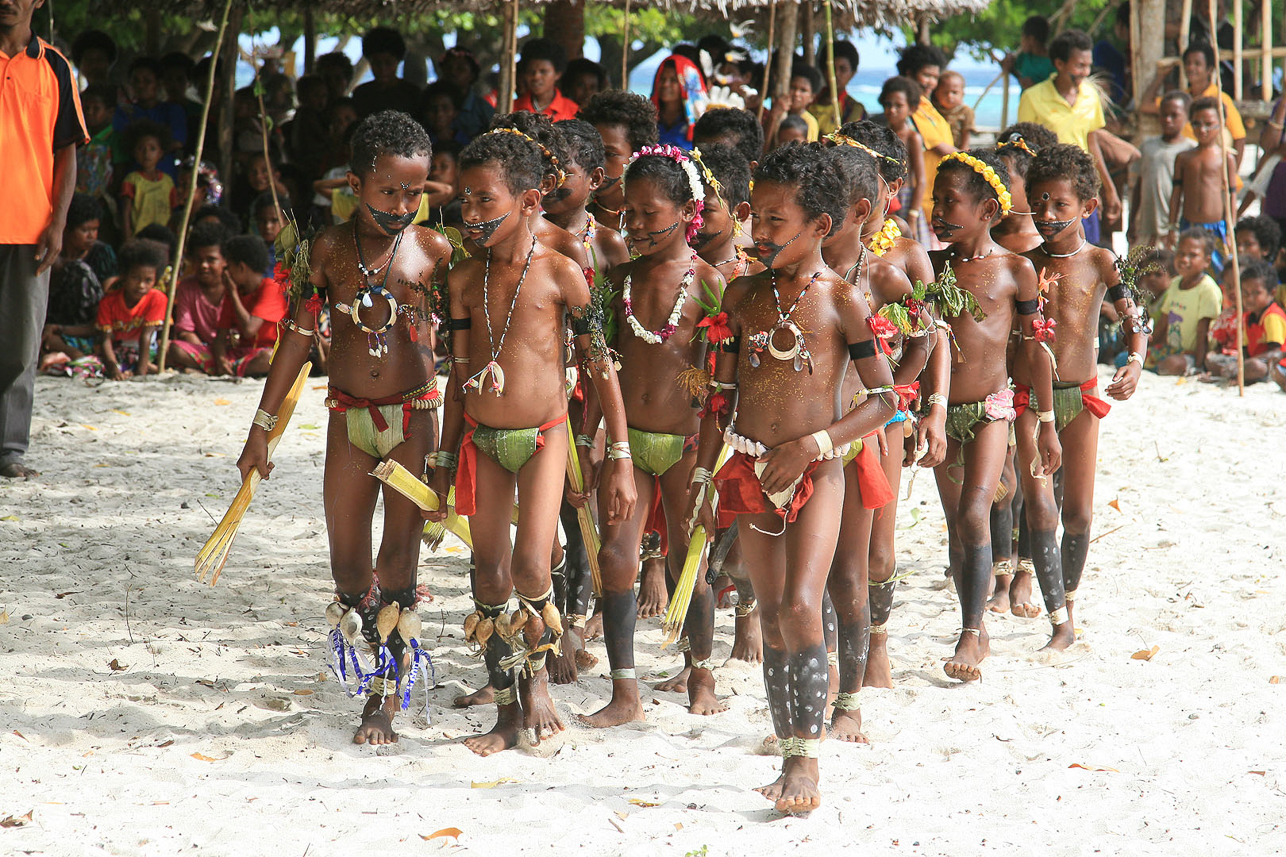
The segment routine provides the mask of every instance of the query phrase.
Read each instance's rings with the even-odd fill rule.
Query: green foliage
[[[1031,15],[1043,15],[1052,20],[1066,4],[1060,0],[994,0],[978,15],[963,14],[931,24],[929,28],[930,42],[946,51],[951,56],[962,50],[979,60],[998,59],[1005,54],[1019,51],[1022,25]],[[1077,28],[1090,30],[1105,7],[1114,5],[1113,0],[1078,0],[1061,29]],[[1096,38],[1111,33],[1112,15],[1109,11],[1098,32],[1090,34]],[[916,39],[916,31],[913,23],[902,28],[909,43]],[[1055,23],[1054,32],[1059,29]]]

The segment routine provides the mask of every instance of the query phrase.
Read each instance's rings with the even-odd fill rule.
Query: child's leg
[[[895,548],[897,495],[900,487],[902,460],[897,452],[901,447],[903,431],[901,422],[885,428],[891,454],[882,457],[882,467],[895,496],[894,500],[874,513],[870,532],[868,590],[869,650],[860,687],[891,688],[891,665],[887,649],[887,625],[891,612],[896,585],[896,559]],[[843,546],[837,548],[837,556],[843,556]],[[841,546],[845,537],[841,531]]]
[[[730,658],[761,664],[763,657],[763,651],[758,604],[744,560],[738,525],[738,533],[726,556],[723,569],[737,591],[737,603],[735,610],[734,640]],[[716,539],[716,543],[725,536],[721,532]]]
[[[831,735],[845,742],[868,743],[861,731],[861,713],[858,707],[858,698],[866,670],[870,641],[871,612],[868,597],[868,563],[874,550],[872,530],[872,511],[863,507],[861,491],[855,474],[856,463],[845,468],[845,491],[840,528],[827,586],[838,619],[838,689],[831,725]],[[890,517],[896,501],[877,511]],[[894,456],[885,456],[885,463]]]
[[[963,466],[958,464],[961,447],[958,441],[948,437],[946,453],[943,463],[934,468],[935,480],[948,529],[948,576],[953,578],[958,572],[962,558],[962,551],[957,523],[957,515],[963,486],[962,482]],[[872,625],[879,624],[878,605],[872,600]]]
[[[634,641],[637,606],[634,586],[640,547],[653,497],[655,479],[635,466],[633,473],[638,498],[632,518],[617,524],[608,523],[606,509],[600,505],[601,537],[602,546],[598,556],[603,584],[604,633],[612,682],[612,698],[606,706],[593,714],[579,719],[591,727],[607,727],[644,719],[635,670]],[[606,492],[600,494],[600,504],[607,503]]]
[[[993,502],[990,518],[990,529],[992,538],[994,585],[993,592],[988,604],[988,609],[993,612],[1004,613],[1010,610],[1009,590],[1013,575],[1013,558],[1011,554],[1013,521],[1012,496],[1016,488],[1017,479],[1014,465],[1015,447],[1010,446],[1007,450],[1001,482],[1005,489],[1005,496]]]
[[[965,461],[955,520],[961,552],[959,569],[954,575],[957,593],[961,605],[962,631],[955,653],[944,669],[949,676],[967,681],[982,677],[979,665],[990,652],[983,621],[992,568],[989,521],[990,509],[1003,468],[1008,439],[1009,424],[1003,420],[974,426],[975,439],[964,447]]]
[[[712,588],[706,581],[704,564],[697,573],[682,634],[688,641],[691,667],[687,682],[690,714],[708,715],[725,711],[728,706],[716,698],[712,658],[715,602]],[[689,544],[685,523],[689,490],[688,478],[697,457],[694,450],[668,469],[659,479],[668,538],[668,561],[671,579],[677,582],[681,575]]]
[[[1086,410],[1066,426],[1060,437],[1064,451],[1064,461],[1061,471],[1064,477],[1062,519],[1064,531],[1061,549],[1062,566],[1066,590],[1068,629],[1074,637],[1072,614],[1075,598],[1086,562],[1091,534],[1093,494],[1100,420]]]
[[[1064,614],[1064,572],[1057,541],[1058,510],[1054,487],[1055,477],[1032,477],[1031,464],[1038,456],[1035,440],[1035,433],[1038,423],[1034,409],[1028,409],[1018,419],[1016,427],[1018,439],[1018,471],[1023,483],[1024,509],[1033,563],[1047,611],[1054,628],[1054,636],[1048,646],[1061,649],[1071,644],[1070,627]]]

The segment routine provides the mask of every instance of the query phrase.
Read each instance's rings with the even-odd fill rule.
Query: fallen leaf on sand
[[[683,828],[683,824],[679,822],[675,822],[675,827],[676,831],[681,831]]]
[[[23,734],[17,730],[13,730],[12,733],[18,737],[24,739],[22,740],[27,740]]]
[[[6,608],[5,610],[0,610],[0,624],[7,624],[9,621],[9,614]]]
[[[0,828],[11,828],[24,826],[32,821],[34,809],[22,816],[9,816],[0,821]]]
[[[1247,773],[1262,776],[1266,776],[1266,770],[1252,770]]]
[[[113,409],[113,412],[123,416],[133,416],[128,412],[117,409]]]
[[[1154,646],[1150,649],[1146,649],[1138,651],[1131,655],[1131,659],[1149,661],[1159,652],[1159,646]]]
[[[1121,511],[1118,499],[1114,499],[1107,504],[1119,512]]]
[[[619,811],[615,811],[615,815],[622,820],[626,820],[628,818],[629,814],[625,812]]]
[[[309,689],[297,689],[292,692],[296,695],[304,696],[311,695],[315,692]]]
[[[17,522],[21,519],[16,515],[7,515],[9,516],[0,517],[0,521],[11,522]]]
[[[1281,683],[1281,676],[1275,675],[1269,678],[1269,684],[1277,684]]]
[[[170,739],[156,745],[159,748],[164,748],[173,745],[174,741]]]
[[[1104,766],[1087,765],[1079,763],[1074,763],[1069,765],[1069,769],[1080,769],[1093,772],[1115,772],[1119,773],[1118,769],[1110,767]]]
[[[191,753],[191,757],[199,761],[212,762],[221,761],[227,758],[227,756],[218,758],[205,755],[201,753]]]
[[[232,404],[230,401],[222,398],[219,398],[214,400],[213,404],[220,406],[224,406]]]
[[[97,431],[97,428],[93,426],[85,424],[81,424],[83,425],[80,427],[93,431]]]
[[[422,839],[428,841],[439,838],[458,838],[463,832],[457,828],[451,827],[439,830],[429,835],[419,834]]]
[[[661,805],[658,803],[645,801],[637,798],[631,798],[628,802],[633,805],[641,807],[655,807]]]
[[[108,663],[108,665],[112,671],[123,671],[129,668],[127,667],[129,666],[120,664],[117,659],[114,659]]]
[[[477,782],[471,782],[471,788],[476,789],[492,789],[502,784],[509,783],[515,783],[519,781],[512,778],[501,778],[495,781]]]
[[[299,429],[308,430],[317,430],[321,427],[315,424],[302,424],[298,426]]]

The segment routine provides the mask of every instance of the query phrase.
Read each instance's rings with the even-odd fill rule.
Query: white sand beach
[[[312,379],[216,587],[195,580],[191,563],[237,489],[236,459],[262,385],[174,376],[91,388],[71,380],[38,379],[31,462],[44,476],[0,488],[0,854],[113,855],[493,854],[700,855],[1264,855],[1286,851],[1286,614],[1283,395],[1273,386],[1234,391],[1146,375],[1134,400],[1116,405],[1102,426],[1094,542],[1078,603],[1079,642],[1060,657],[1034,655],[1048,636],[1046,619],[988,618],[993,650],[981,682],[961,686],[941,672],[960,620],[953,591],[940,588],[946,533],[931,474],[919,473],[900,509],[899,561],[905,573],[889,628],[896,689],[862,694],[869,747],[826,742],[821,759],[823,806],[809,818],[782,818],[751,788],[773,780],[780,760],[754,752],[771,729],[759,667],[732,661],[715,674],[731,710],[707,719],[686,714],[686,697],[650,689],[679,659],[662,650],[659,619],[639,624],[647,722],[603,732],[577,726],[574,714],[596,710],[610,693],[602,642],[589,645],[600,665],[552,693],[569,728],[548,758],[517,750],[479,759],[459,741],[494,720],[494,709],[453,710],[451,698],[485,679],[462,642],[461,622],[469,610],[467,556],[454,538],[422,562],[421,577],[437,598],[421,610],[439,684],[399,719],[400,744],[377,751],[350,743],[359,708],[326,672],[323,610],[331,594],[321,500],[325,379]],[[715,657],[728,657],[732,611],[719,611]]]

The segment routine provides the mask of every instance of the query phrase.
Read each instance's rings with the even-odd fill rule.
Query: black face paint
[[[722,233],[714,233],[714,234],[698,231],[694,236],[690,243],[693,250],[700,250],[708,245]]]
[[[1043,237],[1048,238],[1053,237],[1061,233],[1074,223],[1076,218],[1058,221],[1042,220],[1033,220],[1037,230]]]
[[[680,226],[680,221],[676,222],[661,230],[654,231],[647,233],[650,247],[656,247],[662,239],[666,237]]]
[[[764,241],[756,241],[755,248],[760,261],[768,268],[774,268],[773,263],[781,251],[798,239],[802,234],[802,230],[783,244],[779,245],[772,242]]]
[[[473,224],[466,224],[466,231],[471,233],[475,232],[479,233],[478,237],[474,240],[481,246],[486,246],[491,239],[494,233],[512,212],[506,212],[505,214],[494,219]]]
[[[946,241],[956,232],[964,228],[962,225],[954,224],[938,218],[934,218],[932,222],[932,227],[935,234],[941,240]]]
[[[390,235],[403,231],[412,223],[417,212],[411,211],[404,215],[396,215],[376,209],[368,204],[365,206],[373,219],[381,229]]]
[[[564,185],[553,190],[547,194],[545,198],[548,202],[557,203],[567,199],[571,194],[571,189]]]
[[[596,192],[596,196],[612,188],[622,180],[622,176],[618,176],[614,177],[606,177],[600,185]]]

